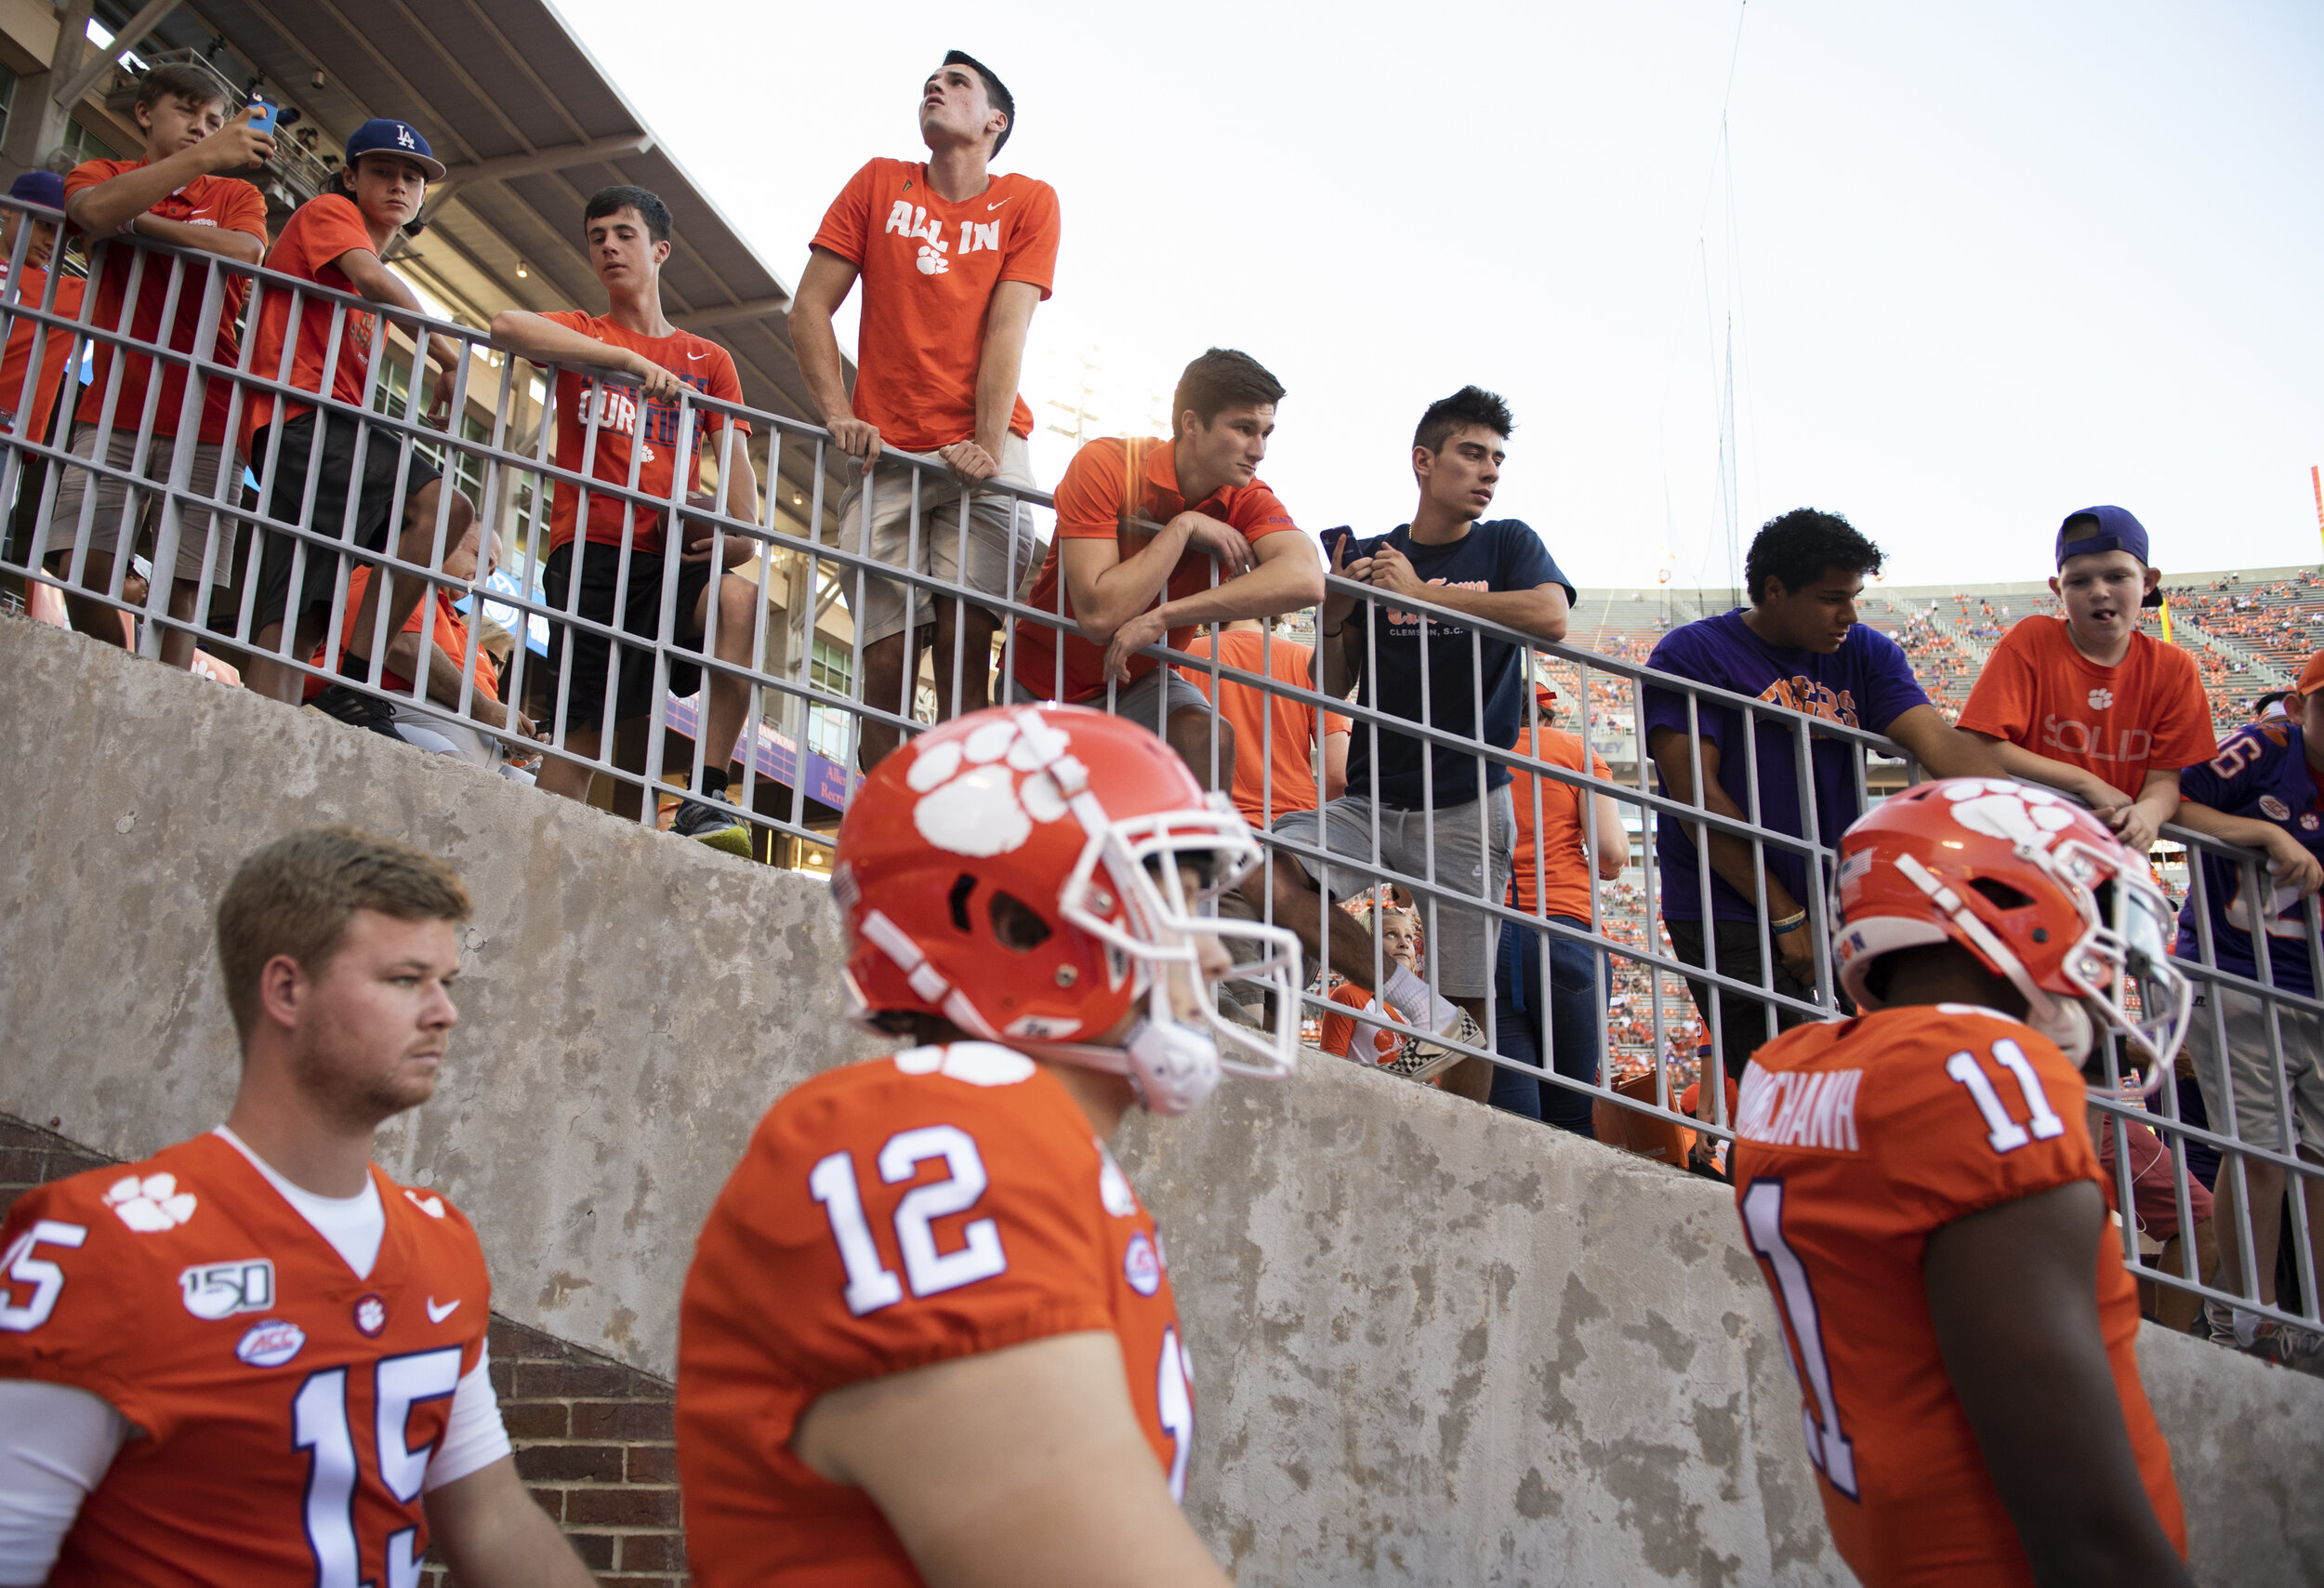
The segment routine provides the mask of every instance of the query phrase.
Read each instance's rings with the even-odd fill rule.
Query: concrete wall
[[[298,825],[347,820],[432,847],[458,865],[478,899],[459,1035],[438,1098],[382,1141],[381,1162],[458,1200],[482,1226],[503,1314],[660,1375],[673,1371],[675,1303],[697,1224],[766,1102],[812,1070],[874,1051],[840,1025],[836,931],[821,883],[765,870],[22,621],[0,625],[0,1107],[112,1154],[137,1156],[216,1122],[229,1099],[233,1051],[208,943],[209,908],[235,862],[260,840]],[[1822,1526],[1774,1316],[1721,1188],[1345,1065],[1317,1059],[1289,1086],[1235,1083],[1194,1120],[1132,1123],[1122,1155],[1162,1223],[1182,1302],[1202,1412],[1190,1512],[1247,1582],[1846,1582]],[[2324,1581],[2324,1519],[2292,1502],[2324,1422],[2324,1385],[2150,1331],[2144,1369],[2176,1452],[2204,1581]]]

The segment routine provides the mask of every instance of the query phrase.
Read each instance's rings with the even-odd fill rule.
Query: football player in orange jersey
[[[1742,1079],[1733,1173],[1746,1235],[1775,1295],[1802,1387],[1807,1441],[1836,1544],[1867,1588],[1946,1584],[2185,1585],[2185,1528],[2169,1455],[2136,1371],[2137,1300],[2106,1203],[2086,1112],[2083,1067],[2104,1041],[2117,1039],[2159,1079],[2166,1075],[2188,1021],[2189,987],[2170,962],[2171,908],[2139,860],[2093,816],[2046,789],[1999,779],[1961,778],[1921,784],[1851,826],[1840,845],[1835,962],[1860,1017],[1795,1028],[1761,1048]]]
[[[840,826],[832,889],[848,933],[846,980],[863,1022],[925,1045],[824,1074],[792,1090],[768,1112],[702,1233],[681,1302],[677,1449],[694,1581],[702,1588],[792,1583],[1000,1588],[1026,1583],[1217,1584],[1225,1579],[1180,1512],[1193,1437],[1193,1392],[1159,1236],[1104,1145],[1133,1104],[1169,1116],[1199,1106],[1226,1070],[1284,1076],[1297,1052],[1298,946],[1287,931],[1201,913],[1260,857],[1249,829],[1222,795],[1207,800],[1175,752],[1145,727],[1085,708],[1050,705],[968,713],[912,741],[868,774]],[[1230,971],[1268,989],[1276,1022],[1263,1032],[1224,1023],[1208,983]],[[1221,938],[1255,946],[1236,966]]]
[[[24,1193],[0,1228],[0,1583],[232,1584],[237,1588],[414,1588],[431,1537],[462,1582],[479,1588],[584,1588],[589,1574],[518,1480],[485,1364],[490,1284],[473,1228],[441,1194],[395,1185],[368,1158],[377,1126],[431,1095],[456,1014],[450,999],[469,899],[456,875],[435,858],[343,827],[299,832],[257,850],[236,872],[218,907],[219,959],[244,1054],[240,1088],[226,1125],[134,1165],[95,1171]]]

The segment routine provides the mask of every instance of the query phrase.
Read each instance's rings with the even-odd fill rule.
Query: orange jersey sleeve
[[[798,1419],[827,1390],[1064,1333],[1105,1330],[1120,1340],[1132,1405],[1175,1495],[1182,1493],[1193,1409],[1173,1302],[1151,1221],[1065,1089],[1023,1055],[987,1044],[920,1049],[831,1072],[796,1088],[769,1112],[704,1226],[681,1301],[678,1416],[680,1470],[696,1580],[706,1587],[786,1582],[915,1583],[919,1580],[892,1531],[863,1491],[825,1482],[789,1452]]]
[[[306,1588],[318,1581],[413,1582],[429,1537],[422,1494],[429,1462],[449,1422],[453,1392],[483,1352],[492,1298],[482,1256],[468,1221],[439,1195],[397,1186],[374,1169],[387,1227],[371,1272],[359,1277],[233,1146],[213,1133],[171,1148],[140,1164],[99,1170],[25,1193],[0,1230],[0,1378],[38,1379],[96,1393],[144,1433],[125,1443],[69,1530],[50,1581],[58,1585],[126,1581],[213,1582]]]
[[[1778,1037],[1756,1054],[1740,1086],[1733,1171],[1745,1236],[1771,1288],[1803,1393],[1804,1432],[1836,1546],[1867,1588],[1930,1588],[1950,1582],[2030,1584],[2033,1580],[2014,1527],[1991,1482],[1946,1369],[1926,1303],[1921,1262],[1932,1235],[1977,1211],[2100,1174],[2084,1118],[2083,1081],[2055,1046],[2019,1021],[1964,1006],[1902,1007],[1849,1021],[1802,1026]],[[2159,1517],[2184,1555],[2185,1532],[2165,1447],[2136,1373],[2136,1293],[2108,1228],[2092,1256],[2100,1320],[2133,1449]]]

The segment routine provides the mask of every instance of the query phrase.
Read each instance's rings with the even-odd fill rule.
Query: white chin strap
[[[1032,1056],[1123,1076],[1130,1080],[1142,1108],[1160,1117],[1178,1117],[1191,1112],[1205,1103],[1220,1084],[1224,1072],[1216,1045],[1207,1034],[1188,1027],[1142,1019],[1135,1024],[1119,1048],[1084,1043],[1012,1042]]]

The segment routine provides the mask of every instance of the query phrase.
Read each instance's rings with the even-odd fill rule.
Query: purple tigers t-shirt
[[[2324,803],[2306,761],[2303,728],[2289,721],[2268,721],[2248,725],[2222,740],[2217,756],[2181,772],[2181,796],[2227,814],[2278,826],[2324,859]],[[2245,886],[2246,869],[2205,852],[2202,861],[2212,943],[2217,967],[2299,994],[2312,994],[2314,982],[2302,905],[2272,893],[2258,910],[2267,939],[2270,976],[2260,979],[2250,927],[2254,912]],[[2196,918],[2198,894],[2191,889],[2182,910],[2174,955],[2193,960],[2200,955]]]
[[[1648,667],[1846,725],[1882,734],[1903,712],[1929,703],[1900,647],[1884,633],[1859,623],[1854,627],[1832,655],[1771,645],[1750,629],[1740,608],[1670,630],[1648,658]],[[1856,747],[1824,737],[1811,740],[1815,827],[1803,827],[1793,726],[1771,716],[1758,719],[1759,819],[1770,828],[1833,847],[1859,811],[1855,789]],[[1662,872],[1662,914],[1666,920],[1701,920],[1701,890],[1696,846],[1683,822],[1657,817],[1657,854]],[[1740,711],[1703,704],[1697,715],[1702,738],[1719,751],[1719,784],[1742,811],[1752,810]],[[1657,727],[1689,732],[1687,699],[1679,694],[1649,687],[1644,693],[1643,749]],[[1796,900],[1807,901],[1809,883],[1802,857],[1771,848],[1765,852],[1767,867]],[[1717,920],[1752,920],[1754,906],[1714,873],[1710,879],[1712,915]]]

